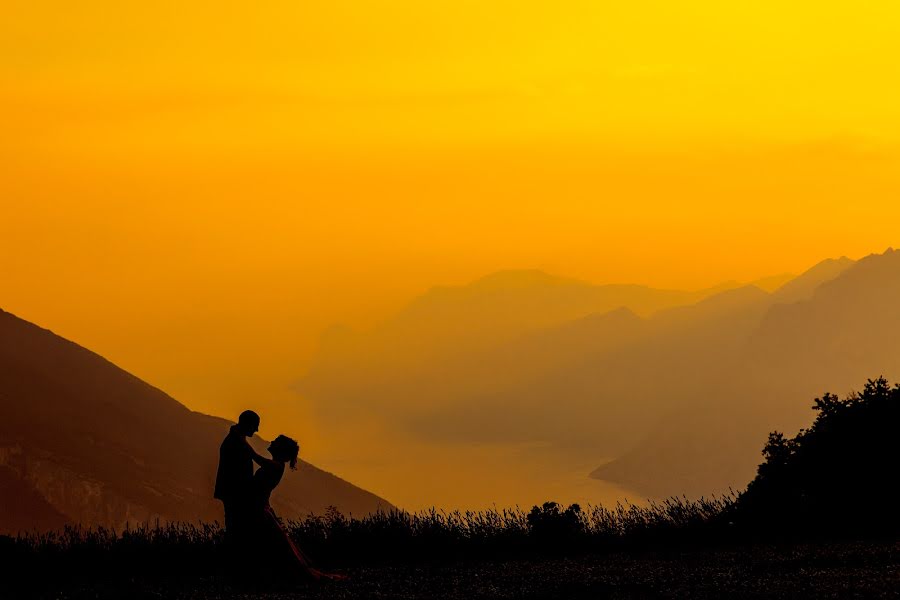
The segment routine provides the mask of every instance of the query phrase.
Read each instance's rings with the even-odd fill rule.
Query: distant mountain
[[[511,366],[512,371],[487,372],[478,366],[483,357],[496,356],[498,349],[514,348],[522,338],[571,321],[623,308],[637,315],[647,316],[665,308],[692,303],[728,288],[731,284],[694,292],[655,289],[636,285],[592,285],[578,280],[555,277],[539,271],[501,271],[464,286],[436,287],[411,303],[402,311],[372,331],[358,333],[335,327],[323,337],[320,349],[307,372],[297,383],[297,389],[305,395],[318,400],[322,414],[342,420],[368,406],[384,415],[415,418],[405,409],[427,395],[431,406],[442,406],[440,399],[482,393],[503,385],[504,372],[516,378],[521,376],[521,367]],[[456,375],[467,365],[481,371],[483,375]]]
[[[504,277],[426,296],[376,332],[358,336],[353,352],[323,355],[298,386],[325,411],[374,410],[393,424],[426,439],[470,443],[528,443],[552,448],[556,455],[599,457],[594,475],[649,495],[706,494],[744,486],[752,476],[768,431],[801,427],[812,398],[826,390],[842,392],[871,376],[900,376],[900,257],[891,251],[855,262],[845,258],[826,260],[786,282],[784,275],[745,286],[730,285],[687,301],[658,297],[642,289],[640,298],[656,298],[655,310],[634,310],[621,296],[604,304],[600,289],[535,273],[511,283]],[[592,300],[573,304],[571,297]],[[597,309],[585,312],[592,301]],[[477,309],[484,302],[491,310]]]
[[[810,299],[820,285],[836,278],[846,270],[854,265],[856,262],[844,256],[838,259],[827,259],[817,264],[799,276],[785,283],[773,292],[778,303],[788,303],[806,300]]]
[[[88,350],[4,311],[0,315],[0,532],[55,528],[65,523],[122,527],[126,524],[157,520],[221,520],[221,505],[211,498],[219,445],[231,423],[222,419],[193,412],[172,398]],[[302,460],[297,472],[287,474],[272,499],[281,516],[290,517],[324,510],[329,504],[358,515],[392,507],[388,502]],[[253,443],[262,453],[267,443],[254,437]]]
[[[742,486],[750,479],[761,457],[750,449],[764,441],[767,433],[774,429],[792,433],[806,424],[812,399],[828,391],[842,395],[867,379],[883,375],[889,379],[900,378],[900,252],[889,250],[882,254],[869,256],[855,262],[844,259],[820,263],[805,275],[775,292],[773,302],[737,352],[735,366],[728,371],[728,387],[706,395],[708,403],[697,402],[687,410],[670,412],[665,429],[659,428],[619,458],[597,469],[593,476],[636,486],[656,496],[678,490],[697,494],[723,490],[727,485]],[[667,460],[677,460],[677,465],[665,464]]]
[[[748,284],[757,287],[771,293],[777,290],[796,278],[796,274],[785,273],[783,274],[766,277],[751,282]]]
[[[724,355],[723,346],[732,348],[746,337],[767,308],[771,296],[755,286],[723,287],[698,293],[663,292],[630,286],[595,286],[532,274],[509,284],[509,275],[488,278],[464,288],[414,302],[412,307],[367,336],[360,336],[353,350],[321,355],[297,387],[307,396],[317,401],[321,413],[343,419],[349,414],[362,415],[367,410],[428,439],[441,439],[480,443],[507,442],[564,444],[602,455],[621,453],[654,426],[646,412],[689,400],[694,388],[674,385],[683,369]],[[630,301],[644,310],[644,318],[619,303]],[[503,334],[498,334],[497,319],[504,321]],[[648,314],[648,299],[652,299],[655,312]]]
[[[900,251],[889,250],[884,254],[867,256],[835,278],[822,284],[803,301],[773,306],[749,342],[747,359],[767,377],[792,375],[801,378],[817,377],[826,372],[828,381],[841,387],[842,392],[859,382],[861,370],[877,370],[872,376],[900,369]]]

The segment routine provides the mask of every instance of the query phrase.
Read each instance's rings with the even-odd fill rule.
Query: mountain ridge
[[[696,495],[742,486],[751,476],[760,457],[749,449],[764,442],[770,430],[795,431],[804,425],[810,401],[827,391],[844,393],[860,382],[883,375],[896,380],[900,372],[900,253],[889,249],[883,254],[872,254],[854,262],[843,258],[819,263],[809,271],[809,281],[802,282],[802,299],[791,289],[786,302],[777,294],[735,358],[735,367],[729,373],[730,386],[718,390],[717,402],[698,403],[687,411],[668,415],[668,428],[651,433],[618,458],[594,470],[590,476],[637,487],[653,495],[666,495],[676,481],[704,471],[718,471],[721,477],[700,477],[688,490]],[[659,457],[678,456],[681,460],[662,469]],[[718,460],[731,453],[731,467],[714,466]],[[696,427],[702,419],[711,424],[706,428]]]
[[[0,530],[13,532],[23,527],[50,528],[58,526],[62,516],[66,522],[121,527],[129,521],[221,519],[221,507],[211,496],[219,445],[231,422],[193,411],[155,387],[120,368],[107,359],[79,345],[4,311],[0,311],[0,400],[5,412],[0,424],[0,484],[9,507],[0,513]],[[285,518],[323,510],[329,505],[358,514],[392,508],[388,502],[304,461],[296,474],[290,474],[273,496],[273,504]],[[256,437],[250,441],[262,453],[266,442]],[[27,519],[29,503],[35,506],[31,520]],[[45,505],[33,502],[39,496]]]
[[[779,341],[777,332],[791,328],[768,322],[777,314],[796,322],[795,312],[823,303],[832,292],[868,269],[871,262],[894,264],[890,252],[856,261],[844,257],[822,260],[789,281],[767,291],[754,284],[731,286],[704,298],[643,316],[617,306],[518,333],[476,351],[443,354],[440,360],[427,359],[413,368],[396,369],[373,362],[378,378],[358,380],[351,387],[321,371],[317,387],[307,388],[308,397],[321,403],[361,406],[361,390],[374,410],[408,433],[444,443],[503,443],[545,446],[562,456],[596,456],[607,461],[590,474],[651,496],[724,492],[748,482],[758,461],[757,451],[769,430],[800,427],[809,401],[825,384],[860,381],[880,373],[863,371],[864,362],[879,371],[872,352],[863,360],[853,360],[854,344],[831,342],[820,350],[839,352],[831,356],[803,349],[810,337],[800,333],[793,342]],[[856,329],[870,316],[890,325],[896,311],[889,302],[862,304]],[[891,268],[881,277],[870,277],[863,287],[873,299],[891,288],[900,275]],[[362,352],[363,360],[395,352],[394,339],[384,337]],[[847,320],[837,312],[831,321],[803,325],[818,335]],[[853,368],[833,368],[829,374],[814,368],[825,359]],[[755,351],[752,342],[763,331],[776,336]],[[335,369],[334,374],[356,372],[347,366]],[[792,358],[777,349],[792,347]],[[796,356],[810,355],[807,367]],[[877,320],[867,329],[875,335]],[[847,301],[844,312],[856,304]]]

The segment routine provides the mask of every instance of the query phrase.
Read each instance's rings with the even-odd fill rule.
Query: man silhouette
[[[253,462],[263,460],[253,449],[247,440],[259,430],[260,418],[254,411],[248,410],[241,413],[237,424],[232,427],[220,446],[218,467],[215,486],[214,498],[221,500],[224,506],[226,535],[234,541],[238,541],[245,536],[248,516],[249,491],[253,476]]]

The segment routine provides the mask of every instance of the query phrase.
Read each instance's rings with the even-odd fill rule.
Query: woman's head
[[[297,442],[291,438],[284,435],[279,435],[270,445],[268,449],[274,459],[285,462],[289,462],[291,469],[296,469],[299,451],[299,446]]]

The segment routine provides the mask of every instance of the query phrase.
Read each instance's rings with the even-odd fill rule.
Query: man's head
[[[243,434],[248,437],[251,437],[259,430],[260,418],[258,414],[251,410],[246,410],[240,414],[238,421],[238,427]]]

